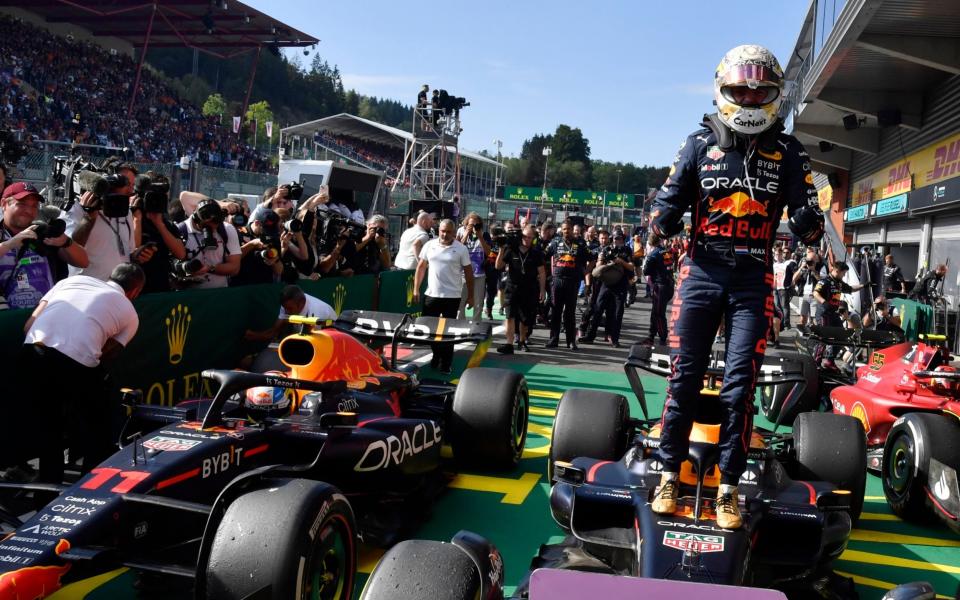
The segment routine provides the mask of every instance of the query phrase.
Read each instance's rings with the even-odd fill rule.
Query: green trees
[[[504,157],[506,185],[543,187],[544,168],[547,161],[547,187],[641,194],[645,194],[648,188],[661,186],[667,176],[668,167],[638,166],[632,163],[612,162],[592,159],[589,141],[580,129],[561,123],[552,134],[535,134],[524,142],[519,158]],[[546,147],[550,147],[549,157],[545,157],[543,152]]]

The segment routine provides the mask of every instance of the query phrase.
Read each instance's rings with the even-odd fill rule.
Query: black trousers
[[[496,271],[487,272],[485,283],[485,300],[486,310],[492,313],[498,293],[498,287],[500,280],[500,273]],[[482,310],[474,312],[478,315],[483,312]]]
[[[668,325],[666,315],[666,310],[674,295],[674,287],[672,283],[653,283],[651,287],[652,304],[651,309],[649,339],[654,340],[659,339],[661,344],[667,344]]]
[[[606,332],[612,342],[619,342],[620,335],[627,293],[627,287],[623,285],[611,287],[601,284],[594,306],[593,313],[586,336],[591,339],[595,337],[599,327],[602,321]]]
[[[785,288],[776,290],[775,300],[782,314],[781,330],[790,327],[790,299],[791,297],[790,290]]]
[[[561,326],[561,319],[564,329],[567,343],[573,343],[576,338],[576,307],[578,296],[580,280],[572,277],[555,277],[551,291],[552,301],[552,314],[550,324],[551,333],[550,337],[551,341],[558,340]]]
[[[424,296],[424,303],[423,316],[441,317],[450,318],[456,318],[459,308],[461,299],[459,297],[455,298],[437,298],[429,296]],[[442,370],[445,370],[451,367],[454,350],[452,344],[432,344],[433,350],[434,360],[431,364]]]
[[[99,367],[87,367],[54,349],[25,343],[21,349],[18,361],[18,375],[25,384],[22,389],[33,388],[33,393],[20,393],[23,414],[19,423],[18,442],[20,446],[20,458],[28,460],[35,457],[40,459],[39,477],[42,482],[62,483],[64,472],[63,452],[65,439],[69,439],[72,458],[83,457],[83,471],[88,471],[108,457],[116,449],[113,434],[113,417],[105,383],[105,372]],[[28,402],[35,397],[37,388],[43,390],[42,401]],[[33,423],[41,430],[26,428],[27,423]]]

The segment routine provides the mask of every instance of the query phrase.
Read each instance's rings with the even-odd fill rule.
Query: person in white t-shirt
[[[137,203],[131,200],[136,172],[131,165],[121,165],[116,171],[128,180],[127,186],[110,191],[109,198],[99,198],[90,192],[86,192],[61,215],[66,224],[66,233],[78,244],[84,247],[90,263],[85,267],[69,266],[69,276],[85,275],[106,281],[115,267],[121,263],[133,261],[142,264],[151,259],[155,251],[153,246],[141,246],[142,231],[140,210],[136,210],[130,215],[130,206]],[[118,211],[112,216],[107,216],[111,211]]]
[[[113,269],[108,281],[81,275],[67,278],[57,283],[44,296],[25,325],[26,335],[16,369],[19,379],[31,387],[42,381],[44,401],[22,409],[36,412],[29,422],[44,422],[43,440],[21,439],[19,443],[26,459],[40,455],[40,480],[61,484],[63,476],[62,442],[67,424],[83,434],[73,440],[74,448],[83,458],[83,469],[87,471],[112,453],[111,419],[103,363],[113,360],[134,337],[140,323],[132,302],[140,293],[145,283],[144,271],[137,265],[124,262]]]
[[[193,288],[220,288],[228,286],[228,278],[239,273],[242,255],[238,234],[233,225],[224,222],[224,216],[220,205],[214,200],[206,199],[201,201],[196,210],[190,217],[177,226],[185,240],[185,245],[188,259],[199,259],[203,266],[192,275],[200,280]]]
[[[256,342],[268,342],[278,337],[281,332],[287,324],[287,320],[290,315],[318,318],[322,321],[333,321],[337,319],[337,314],[329,304],[315,297],[305,294],[298,285],[288,285],[282,290],[280,299],[281,307],[277,320],[271,328],[261,331],[247,330],[244,335],[244,340]]]
[[[416,269],[421,248],[430,240],[429,230],[433,227],[434,219],[431,214],[421,211],[417,216],[416,223],[404,231],[400,239],[398,252],[394,264],[399,269]]]
[[[414,281],[413,299],[416,304],[420,302],[420,288],[425,276],[427,277],[427,286],[423,307],[423,316],[456,318],[465,279],[467,294],[466,307],[472,308],[474,304],[473,268],[467,247],[455,239],[456,226],[452,220],[446,219],[439,224],[439,238],[426,243],[421,250]],[[435,345],[431,366],[446,374],[450,374],[453,354],[452,345]]]

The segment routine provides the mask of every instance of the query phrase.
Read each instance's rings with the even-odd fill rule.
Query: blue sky
[[[460,142],[462,149],[495,151],[493,140],[502,139],[504,155],[518,155],[524,140],[538,133],[550,133],[561,123],[580,128],[591,144],[592,158],[663,166],[669,164],[680,141],[697,126],[703,113],[712,110],[712,74],[723,53],[741,43],[757,43],[771,48],[785,67],[810,0],[775,0],[766,2],[689,0],[616,2],[608,1],[507,1],[414,3],[391,0],[359,0],[344,2],[247,0],[250,5],[321,39],[317,51],[329,62],[339,67],[346,87],[368,95],[397,99],[412,104],[422,82],[464,97],[473,104],[462,112],[464,130]]]

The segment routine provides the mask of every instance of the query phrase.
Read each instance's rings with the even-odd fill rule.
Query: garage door
[[[855,243],[858,244],[880,243],[880,224],[877,225],[866,225],[858,227],[855,231]]]
[[[922,220],[909,220],[907,221],[895,221],[887,223],[886,243],[919,243],[921,239]]]
[[[932,235],[934,239],[960,239],[960,216],[943,216],[934,218]]]

